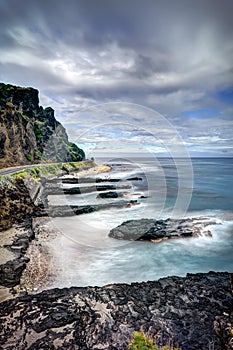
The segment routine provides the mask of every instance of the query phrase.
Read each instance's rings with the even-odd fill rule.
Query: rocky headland
[[[85,158],[84,151],[75,144],[69,142],[65,128],[56,119],[54,115],[54,110],[50,107],[43,108],[39,105],[38,90],[31,88],[20,87],[8,84],[0,83],[0,168],[8,167],[12,166],[30,164],[45,162],[60,162],[79,161]]]

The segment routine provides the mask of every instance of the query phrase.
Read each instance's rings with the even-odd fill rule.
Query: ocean
[[[127,283],[152,280],[171,275],[184,276],[188,273],[215,271],[233,271],[233,158],[199,158],[174,160],[169,158],[152,158],[110,159],[102,159],[98,161],[111,165],[112,170],[107,173],[96,175],[107,180],[115,178],[127,179],[137,177],[142,179],[138,181],[131,181],[131,189],[121,189],[122,182],[116,183],[117,191],[123,193],[124,199],[137,200],[139,204],[128,208],[118,209],[109,208],[105,210],[77,216],[57,218],[51,218],[51,226],[60,232],[49,244],[55,258],[56,273],[49,287],[88,286],[100,286],[112,283]],[[109,230],[127,220],[145,218],[164,219],[169,217],[179,218],[192,217],[201,226],[204,220],[209,220],[208,230],[212,233],[212,237],[202,236],[195,238],[176,239],[155,243],[139,241],[132,242],[115,240],[108,237]],[[98,192],[78,195],[50,196],[49,200],[51,204],[85,205],[90,204],[110,203],[118,199],[107,199],[97,198]],[[64,187],[78,186],[65,184]]]

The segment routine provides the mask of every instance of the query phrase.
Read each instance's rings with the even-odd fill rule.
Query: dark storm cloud
[[[176,120],[177,128],[184,134],[187,129],[186,122],[187,115],[181,112],[212,108],[216,110],[219,117],[215,116],[216,128],[221,129],[221,120],[232,120],[231,95],[228,91],[233,86],[233,0],[198,0],[194,1],[180,0],[147,0],[143,1],[131,0],[122,1],[92,0],[69,0],[65,1],[49,0],[0,0],[0,77],[2,81],[22,85],[31,85],[40,89],[42,102],[59,101],[54,106],[60,115],[65,116],[65,112],[71,109],[75,112],[81,107],[109,101],[124,101],[137,103],[156,109],[167,116],[171,122]],[[191,137],[200,131],[194,119]],[[208,121],[202,125],[208,130]],[[201,138],[202,142],[208,143],[206,138]],[[222,142],[226,139],[220,135]],[[219,138],[211,138],[217,142]]]

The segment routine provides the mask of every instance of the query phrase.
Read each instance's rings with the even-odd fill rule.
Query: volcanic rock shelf
[[[161,279],[155,282],[146,282],[129,284],[115,284],[102,287],[92,287],[55,289],[32,295],[25,295],[1,303],[0,314],[1,325],[0,332],[0,345],[2,349],[15,350],[40,349],[71,349],[90,350],[95,349],[126,350],[135,330],[142,330],[153,337],[160,345],[172,340],[174,346],[180,347],[184,350],[213,350],[232,349],[230,343],[232,339],[231,331],[233,298],[232,291],[232,274],[211,272],[206,274],[188,274],[186,278],[178,277],[170,277]]]

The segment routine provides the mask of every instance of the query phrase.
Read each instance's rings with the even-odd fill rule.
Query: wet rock
[[[121,189],[127,189],[131,188],[131,186],[126,184],[127,185],[123,185],[116,187],[116,185],[106,185],[86,186],[69,188],[54,187],[50,186],[49,188],[47,187],[44,191],[44,195],[49,195],[68,194],[72,195],[75,194],[79,194],[103,191]]]
[[[98,194],[97,198],[116,198],[123,197],[123,193],[112,191],[108,191],[110,192],[106,192]]]
[[[78,178],[72,177],[74,178],[69,177],[65,178],[55,178],[47,181],[53,183],[59,182],[67,184],[72,184],[95,183],[110,182],[110,183],[130,181],[142,181],[142,178],[138,177],[133,177],[125,179],[119,178],[112,178],[108,177],[104,178],[86,177],[82,178]]]
[[[78,206],[74,205],[66,206],[51,206],[45,211],[44,212],[44,216],[58,217],[78,215],[85,214],[97,211],[106,210],[113,208],[118,208],[118,209],[131,207],[131,206],[135,205],[139,205],[139,203],[135,200],[130,200],[128,201],[122,200],[114,202],[101,204],[93,205]],[[41,211],[39,215],[43,216],[43,213],[42,215]]]
[[[126,179],[128,180],[126,181],[142,181],[142,178],[138,177],[131,177]]]
[[[207,236],[211,236],[210,230],[204,230],[205,227],[211,224],[216,224],[216,222],[205,219],[207,218],[191,219],[168,219],[162,220],[149,219],[131,220],[125,222],[110,231],[109,236],[116,239],[129,240],[141,240],[150,241],[155,243],[163,240],[175,238],[196,237],[203,234]]]
[[[99,178],[86,177],[82,178],[65,178],[61,179],[62,184],[63,183],[70,184],[74,184],[93,183],[112,182],[121,182],[122,180],[123,179],[112,178],[106,177],[108,178]]]
[[[231,280],[233,274],[209,272],[205,274],[188,274],[185,278],[179,277],[169,277],[153,282],[108,285],[104,287],[93,287],[54,289],[33,295],[28,294],[1,303],[0,312],[1,325],[0,330],[0,347],[10,350],[45,349],[71,349],[90,350],[95,349],[126,350],[135,330],[142,330],[155,339],[160,346],[172,340],[174,346],[179,347],[183,350],[206,350],[211,348],[216,350],[231,349],[230,344],[229,322],[232,311],[233,298]]]

